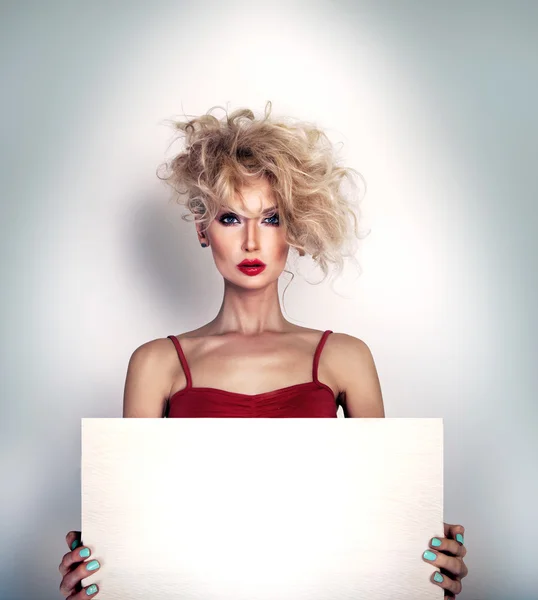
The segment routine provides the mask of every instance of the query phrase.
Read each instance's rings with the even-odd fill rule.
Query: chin
[[[244,288],[250,289],[262,287],[265,287],[275,279],[272,275],[266,270],[259,274],[254,276],[245,275],[240,272],[231,276],[229,274],[223,275],[224,279],[234,286]]]

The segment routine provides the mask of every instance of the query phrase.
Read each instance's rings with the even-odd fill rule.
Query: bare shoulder
[[[346,417],[354,417],[373,418],[384,417],[384,408],[382,394],[378,375],[374,359],[370,348],[362,339],[343,333],[334,333],[329,336],[330,343],[326,344],[333,371],[335,372]]]
[[[330,355],[329,360],[333,368],[344,380],[356,370],[358,366],[364,365],[374,360],[372,354],[368,345],[361,339],[345,333],[334,332],[328,338],[325,352]]]
[[[171,339],[166,337],[162,338],[157,338],[144,343],[133,351],[131,359],[141,364],[145,364],[160,365],[162,369],[167,370],[173,369],[177,364],[177,352]],[[204,326],[198,329],[181,333],[174,336],[182,343],[184,339],[193,338],[199,338],[204,333]]]
[[[361,339],[345,333],[335,332],[330,335],[331,345],[336,349],[342,351],[362,352],[369,351],[367,344]]]
[[[144,343],[135,349],[131,355],[130,362],[138,366],[145,366],[149,365],[154,367],[160,364],[162,368],[166,366],[162,363],[170,362],[170,357],[173,357],[175,353],[175,349],[171,340],[167,338],[157,338]]]
[[[165,407],[169,392],[171,376],[177,359],[175,349],[170,339],[166,338],[159,338],[147,342],[136,348],[132,354],[129,361],[124,389],[123,412],[123,417],[162,417]]]

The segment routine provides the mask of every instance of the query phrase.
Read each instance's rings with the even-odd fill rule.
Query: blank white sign
[[[429,580],[436,568],[421,559],[431,537],[443,537],[443,419],[209,419],[117,419],[82,419],[82,539],[102,568],[85,579],[82,584],[98,583],[100,600],[395,600],[440,600],[444,591]]]

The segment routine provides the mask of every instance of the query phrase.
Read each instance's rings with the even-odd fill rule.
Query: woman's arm
[[[374,360],[369,347],[360,339],[341,333],[338,340],[338,377],[345,417],[376,418],[385,418],[384,406],[380,384]]]
[[[123,418],[159,418],[163,417],[167,399],[170,391],[170,365],[166,358],[171,355],[166,352],[169,340],[157,339],[146,343],[135,350],[131,357],[129,362],[125,384],[123,404]]]

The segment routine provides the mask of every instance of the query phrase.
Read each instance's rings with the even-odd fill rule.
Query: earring
[[[207,247],[207,244],[202,242],[201,245],[203,248]]]

